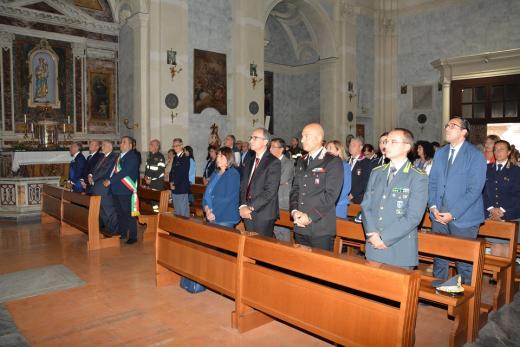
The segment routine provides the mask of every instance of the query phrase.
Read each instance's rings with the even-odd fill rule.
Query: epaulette
[[[373,168],[373,170],[377,170],[381,168],[385,169],[389,167],[389,163],[385,164],[383,164]]]
[[[427,175],[427,174],[425,170],[414,167],[412,167],[412,171],[413,170],[422,175]]]

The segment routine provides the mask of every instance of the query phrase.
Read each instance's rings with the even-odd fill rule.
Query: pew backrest
[[[159,205],[159,212],[166,212],[168,209],[168,202],[170,194],[170,190],[164,190],[160,191],[138,186],[138,194],[140,207],[140,211],[144,214],[154,214],[158,213],[154,211],[152,206],[151,201],[156,201]]]
[[[99,213],[101,196],[93,196],[83,195],[79,193],[67,191],[64,191],[62,198],[62,221],[67,223],[84,232],[89,234],[89,230],[95,230],[99,232]]]
[[[60,188],[46,184],[44,184],[42,190],[42,197],[41,202],[42,208],[42,212],[46,213],[60,220],[61,220],[62,216],[62,195],[64,190]]]

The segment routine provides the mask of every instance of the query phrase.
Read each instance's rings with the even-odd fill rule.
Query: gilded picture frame
[[[58,72],[59,58],[49,45],[47,40],[43,39],[40,43],[31,50],[28,54],[27,60],[29,75],[28,107],[34,108],[41,106],[50,107],[54,109],[59,109],[61,105],[59,94]]]

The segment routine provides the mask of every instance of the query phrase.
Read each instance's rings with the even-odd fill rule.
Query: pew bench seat
[[[138,191],[140,214],[138,218],[138,223],[147,225],[146,229],[143,234],[143,240],[155,240],[155,234],[157,229],[158,219],[158,213],[165,212],[168,210],[168,202],[170,194],[170,191],[166,190],[160,191],[150,189],[139,186]],[[158,205],[158,211],[154,210],[154,205]]]

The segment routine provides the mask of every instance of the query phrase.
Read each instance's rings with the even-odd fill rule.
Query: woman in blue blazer
[[[233,227],[240,221],[240,217],[238,209],[239,205],[240,173],[235,169],[234,156],[233,152],[230,148],[222,147],[217,151],[216,168],[210,178],[203,197],[203,208],[206,214],[206,218],[210,222],[229,227]]]
[[[326,148],[327,152],[335,156],[337,156],[341,159],[343,163],[344,173],[344,177],[342,189],[339,197],[336,203],[336,217],[347,219],[347,211],[349,203],[349,199],[348,195],[351,190],[351,168],[347,160],[345,149],[340,141],[334,140],[327,143]]]

